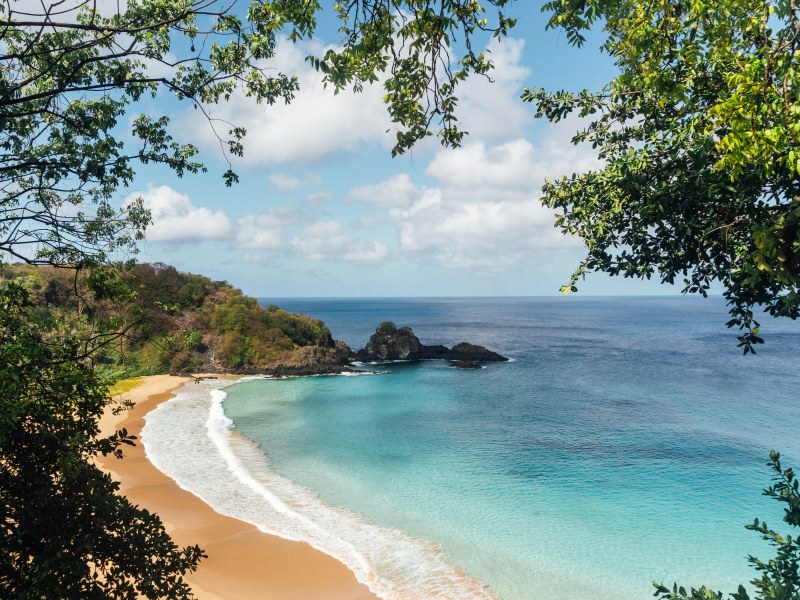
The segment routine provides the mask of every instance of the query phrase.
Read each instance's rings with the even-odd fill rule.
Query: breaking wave
[[[161,404],[145,417],[146,423],[141,436],[147,456],[157,468],[176,481],[179,486],[201,498],[219,513],[251,523],[263,532],[291,540],[305,542],[345,564],[372,592],[388,600],[409,598],[472,599],[487,599],[495,597],[485,584],[471,577],[449,562],[439,544],[417,539],[397,529],[378,526],[359,515],[323,502],[314,492],[272,471],[268,459],[252,441],[237,433],[223,411],[224,389],[236,382],[217,380],[208,380],[183,387],[174,398]]]

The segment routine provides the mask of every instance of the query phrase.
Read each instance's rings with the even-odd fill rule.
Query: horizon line
[[[684,294],[680,293],[666,294],[587,294],[571,293],[569,294],[534,295],[438,295],[422,296],[418,295],[396,296],[284,296],[268,296],[249,294],[258,299],[273,299],[277,300],[296,299],[321,300],[370,300],[393,299],[548,299],[561,298],[568,299],[629,298],[695,298],[699,299],[716,298],[723,298],[722,294],[716,294],[708,293],[706,297],[696,294]]]

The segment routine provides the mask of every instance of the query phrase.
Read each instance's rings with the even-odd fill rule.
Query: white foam
[[[347,376],[362,376],[386,374],[389,371],[367,371],[355,370],[353,371],[344,371],[336,373],[323,373],[308,375],[290,375],[278,376],[268,375],[250,376],[245,379],[273,379],[280,380],[302,378],[332,377]]]
[[[430,598],[453,599],[485,599],[494,597],[485,585],[448,562],[442,548],[434,543],[416,539],[396,529],[377,526],[361,516],[323,502],[311,491],[271,471],[267,458],[254,443],[235,432],[223,410],[224,388],[232,384],[228,381],[210,380],[184,387],[173,399],[161,404],[145,417],[146,423],[141,435],[146,454],[154,465],[184,488],[204,500],[218,512],[251,523],[264,532],[292,540],[303,541],[341,561],[354,572],[358,580],[384,599]]]
[[[390,371],[351,371],[347,372],[342,372],[337,375],[344,376],[362,376],[377,375],[386,374]]]

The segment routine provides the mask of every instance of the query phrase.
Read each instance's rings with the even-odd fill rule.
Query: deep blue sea
[[[267,500],[268,508],[247,505],[262,528],[294,539],[306,539],[350,565],[360,578],[385,597],[407,598],[496,596],[508,600],[632,600],[652,597],[652,580],[732,590],[753,577],[747,554],[770,558],[771,548],[743,526],[759,516],[782,529],[780,504],[760,494],[771,478],[765,465],[770,448],[780,449],[787,464],[800,465],[800,372],[800,323],[763,318],[765,344],[755,356],[742,356],[721,299],[673,297],[621,298],[376,299],[273,299],[268,302],[325,320],[335,337],[361,349],[381,320],[411,326],[423,343],[452,345],[463,340],[481,344],[513,359],[476,371],[455,369],[440,361],[363,365],[378,375],[244,381],[217,392],[205,425],[212,438],[218,421],[234,436],[222,446],[228,470]]]

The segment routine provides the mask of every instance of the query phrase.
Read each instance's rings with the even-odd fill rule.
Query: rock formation
[[[463,342],[455,345],[452,349],[442,345],[424,346],[409,327],[403,327],[397,328],[393,322],[383,322],[377,328],[365,347],[352,355],[355,360],[366,362],[398,360],[415,360],[436,359],[476,363],[488,361],[495,362],[506,361],[509,359],[481,346]]]
[[[473,361],[455,361],[452,366],[455,368],[464,369],[480,369],[484,368],[477,362]]]
[[[333,374],[351,371],[349,357],[352,353],[351,349],[342,341],[334,340],[330,347],[312,346],[298,348],[289,360],[284,360],[276,364],[265,366],[260,372],[278,377],[329,374]]]

